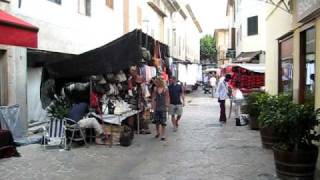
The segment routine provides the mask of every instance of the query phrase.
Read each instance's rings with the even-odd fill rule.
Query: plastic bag
[[[244,98],[242,93],[238,88],[235,93],[235,99],[238,100],[243,100]]]

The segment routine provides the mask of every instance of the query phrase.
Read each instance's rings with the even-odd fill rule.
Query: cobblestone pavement
[[[130,147],[125,147],[115,146],[111,148],[104,146],[92,145],[88,148],[82,147],[75,148],[70,151],[60,151],[56,149],[43,151],[39,145],[32,145],[21,147],[17,150],[23,155],[19,158],[4,159],[0,160],[0,180],[69,180],[73,179],[82,180],[275,180],[275,172],[272,151],[263,149],[261,145],[260,137],[258,131],[248,130],[248,126],[236,127],[234,120],[229,120],[227,124],[223,126],[219,125],[218,120],[219,108],[216,100],[198,93],[188,97],[189,101],[188,105],[184,108],[184,115],[178,132],[173,132],[171,124],[168,125],[167,132],[167,142],[162,142],[152,137],[155,135],[144,135],[136,136],[133,143]]]

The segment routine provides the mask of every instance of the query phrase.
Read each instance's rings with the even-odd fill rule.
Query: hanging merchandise
[[[156,41],[155,44],[153,58],[153,62],[155,66],[155,67],[160,68],[161,66],[161,60],[160,49],[160,45],[158,41]]]
[[[121,82],[125,82],[127,79],[125,73],[121,70],[120,72],[116,74],[115,79],[116,81]]]
[[[143,61],[142,62],[150,63],[152,59],[151,56],[150,52],[145,48],[143,47],[141,48],[142,54],[143,60],[142,58]]]
[[[156,77],[157,75],[157,71],[155,67],[151,67],[152,77]]]
[[[186,83],[187,81],[187,69],[186,65],[182,64],[178,64],[178,80],[183,83]]]
[[[144,68],[145,66],[146,76],[146,82],[149,82],[151,80],[153,76],[152,75],[152,70],[150,66],[145,65]]]
[[[145,98],[149,98],[151,96],[148,85],[146,84],[144,84],[142,85],[143,89],[142,87],[143,93]]]
[[[168,74],[164,71],[162,71],[161,76],[164,81],[168,81],[169,79]]]

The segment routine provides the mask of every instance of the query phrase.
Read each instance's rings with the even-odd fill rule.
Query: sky
[[[227,28],[227,26],[226,9],[227,0],[185,0],[186,3],[190,4],[191,7],[203,30],[203,31],[202,35],[209,34],[213,35],[215,29],[223,28]]]

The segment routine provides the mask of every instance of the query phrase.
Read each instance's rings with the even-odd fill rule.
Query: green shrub
[[[63,119],[63,118],[68,116],[69,110],[71,106],[70,102],[66,99],[61,97],[57,97],[55,100],[47,109],[48,116],[51,118]]]

